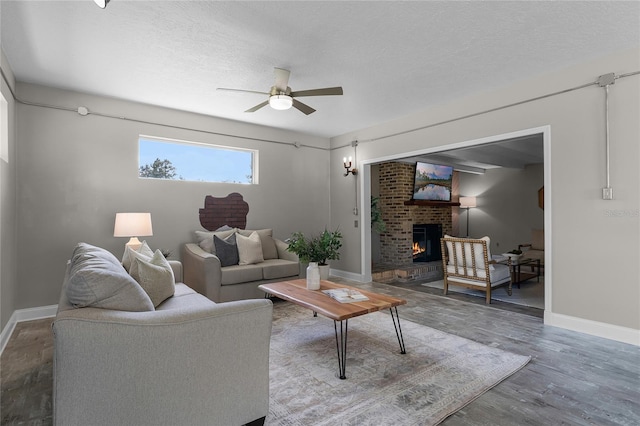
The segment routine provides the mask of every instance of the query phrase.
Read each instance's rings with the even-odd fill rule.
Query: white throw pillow
[[[475,264],[477,269],[484,269],[485,265],[482,244],[476,243],[473,246],[473,252],[475,255]],[[470,244],[465,244],[465,255],[468,260],[470,266],[471,265],[470,260],[471,262],[472,250]],[[490,239],[487,235],[479,239],[486,241],[487,251],[488,260],[491,261],[490,244]],[[492,270],[494,269],[491,264],[488,269]]]
[[[136,252],[132,252],[133,259],[131,265],[130,274],[140,285],[147,294],[155,307],[174,294],[175,290],[175,280],[172,268],[160,250],[157,250],[150,259],[144,255]]]
[[[257,232],[253,232],[248,238],[239,233],[236,236],[236,240],[239,258],[239,265],[245,265],[259,263],[264,261],[264,260],[260,236]]]
[[[456,259],[458,266],[465,266],[463,261],[462,248],[463,244],[460,242],[453,243],[449,241],[446,242],[448,254],[448,265],[454,265],[453,256],[453,247],[455,244],[456,254]],[[475,255],[475,264],[477,269],[484,269],[485,265],[483,253],[482,244],[478,243],[474,243],[473,252]],[[472,251],[471,244],[464,243],[465,253],[466,267],[472,267]],[[486,241],[488,258],[490,262],[491,259],[490,246],[490,238],[486,236],[479,239]],[[493,265],[489,265],[489,270],[494,270]],[[447,239],[452,237],[445,235]]]
[[[150,259],[154,254],[153,250],[151,250],[146,241],[147,240],[143,240],[141,246],[136,250],[131,249],[129,246],[126,246],[123,256],[122,260],[122,264],[127,271],[130,271],[130,269],[133,257],[132,253],[136,252],[143,255],[147,258]]]

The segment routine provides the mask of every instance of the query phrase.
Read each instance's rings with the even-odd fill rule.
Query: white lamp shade
[[[103,9],[106,8],[106,7],[110,0],[94,0],[94,1],[99,7]]]
[[[149,236],[153,236],[152,228],[151,213],[117,213],[116,216],[114,230],[114,237],[126,237]]]
[[[471,196],[467,197],[460,197],[459,201],[460,203],[460,207],[463,208],[475,208],[476,206],[476,197],[474,196]]]
[[[291,108],[293,104],[293,100],[291,96],[285,95],[274,95],[269,97],[269,103],[272,108],[278,110],[285,110]]]

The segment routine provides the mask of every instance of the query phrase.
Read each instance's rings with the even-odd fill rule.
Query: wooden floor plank
[[[539,309],[510,306],[506,303],[485,305],[484,300],[470,296],[451,294],[445,297],[424,286],[361,283],[331,278],[337,282],[408,300],[407,304],[397,308],[401,318],[511,352],[533,357],[529,364],[444,421],[445,426],[513,425],[640,425],[640,347],[544,325]],[[0,360],[1,424],[51,424],[51,367],[52,343],[50,326],[51,318],[18,324]],[[405,336],[409,348],[411,336]]]

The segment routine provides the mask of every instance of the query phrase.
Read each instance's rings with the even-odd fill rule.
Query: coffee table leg
[[[340,336],[338,336],[338,330],[337,325],[338,321],[334,321],[334,326],[336,338],[336,342],[338,358],[339,368],[339,378],[343,380],[346,379],[346,362],[347,340],[348,319],[340,322]]]
[[[393,307],[395,308],[390,308],[391,315],[393,320],[394,326],[400,347],[400,353],[402,354],[406,354],[406,350],[400,325],[400,319],[397,311],[397,307]],[[397,326],[396,323],[396,317],[397,319]],[[395,311],[395,317],[394,314],[394,309]]]

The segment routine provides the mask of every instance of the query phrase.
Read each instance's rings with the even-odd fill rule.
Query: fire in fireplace
[[[413,225],[413,262],[427,262],[442,260],[440,249],[440,239],[442,236],[442,224],[419,224],[417,225]]]

